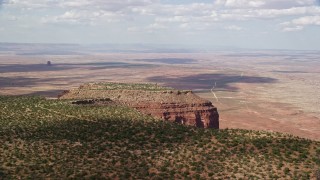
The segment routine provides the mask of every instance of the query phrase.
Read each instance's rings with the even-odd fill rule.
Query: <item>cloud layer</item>
[[[129,21],[136,18],[145,19],[151,19],[151,23],[145,26],[156,24],[163,27],[170,23],[176,23],[178,27],[185,27],[191,24],[201,24],[208,27],[208,23],[214,23],[220,21],[246,21],[256,19],[260,20],[284,17],[292,18],[292,22],[288,23],[282,22],[283,29],[289,28],[296,25],[303,27],[310,25],[319,25],[317,17],[320,15],[320,9],[315,0],[217,0],[212,3],[199,3],[175,4],[165,4],[158,0],[127,0],[123,1],[115,0],[8,0],[7,6],[17,8],[33,11],[41,9],[47,9],[49,10],[56,9],[57,13],[53,15],[47,15],[41,19],[41,23],[62,23],[94,25],[102,21],[108,22],[121,21]],[[295,21],[313,21],[306,23],[298,23]],[[296,17],[301,16],[302,20]],[[0,0],[1,5],[4,0]]]
[[[58,25],[60,27],[66,26],[97,27],[108,27],[131,33],[136,33],[140,32],[151,33],[162,32],[171,33],[176,32],[188,34],[207,33],[217,30],[226,31],[232,31],[240,33],[250,33],[257,28],[253,25],[265,26],[260,28],[261,33],[266,34],[265,31],[276,31],[280,33],[285,33],[302,31],[310,27],[316,27],[320,26],[320,8],[316,0],[218,0],[212,1],[204,0],[183,2],[174,0],[170,1],[158,0],[125,0],[121,1],[117,0],[0,0],[0,4],[7,10],[2,20],[24,20],[24,22],[32,21],[34,27],[36,25],[42,27]],[[24,25],[29,26],[26,22]]]

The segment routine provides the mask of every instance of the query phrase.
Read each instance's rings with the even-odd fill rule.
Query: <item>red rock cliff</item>
[[[219,128],[219,115],[216,108],[209,102],[205,103],[195,104],[186,104],[177,102],[175,103],[145,103],[133,104],[130,106],[136,109],[143,113],[152,115],[152,116],[166,120],[183,124],[188,125],[204,128]]]

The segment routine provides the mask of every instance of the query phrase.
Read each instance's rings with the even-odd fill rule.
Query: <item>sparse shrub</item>
[[[320,168],[318,168],[315,172],[315,178],[318,180],[320,180]]]
[[[284,170],[284,174],[288,175],[290,171],[290,170],[287,166]]]

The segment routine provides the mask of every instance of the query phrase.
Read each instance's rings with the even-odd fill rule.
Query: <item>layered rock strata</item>
[[[217,111],[217,108],[213,107],[211,103],[207,102],[208,103],[194,104],[168,103],[149,103],[133,104],[130,106],[136,109],[143,113],[151,115],[158,118],[183,124],[188,125],[204,128],[219,128],[219,115]]]

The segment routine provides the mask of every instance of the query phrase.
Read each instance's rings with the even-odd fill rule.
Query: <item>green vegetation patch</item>
[[[95,179],[195,179],[224,179],[228,178],[237,179],[308,179],[316,177],[320,164],[320,143],[315,141],[293,137],[284,134],[243,130],[225,130],[199,129],[154,119],[127,107],[115,106],[82,106],[72,105],[69,101],[53,100],[48,100],[38,97],[6,97],[0,96],[0,179],[43,179],[47,178],[60,179],[86,179],[90,178]]]

